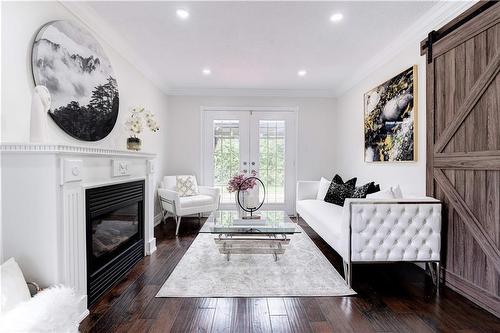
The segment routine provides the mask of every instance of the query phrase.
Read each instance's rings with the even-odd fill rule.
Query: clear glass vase
[[[242,207],[245,207],[246,198],[248,194],[247,191],[239,191],[241,192],[236,192],[235,198],[236,208],[238,213],[238,217],[241,218],[246,217],[248,213],[244,210],[243,211]],[[238,195],[240,199],[239,204],[238,201]],[[241,207],[240,205],[241,203]]]

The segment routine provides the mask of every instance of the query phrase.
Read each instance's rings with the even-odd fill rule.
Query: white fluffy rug
[[[356,294],[353,290],[348,287],[343,279],[302,229],[302,233],[291,236],[291,241],[283,256],[276,262],[271,254],[232,254],[229,263],[224,255],[220,254],[214,242],[215,235],[207,234],[199,234],[155,297],[262,297],[295,296],[344,296]]]

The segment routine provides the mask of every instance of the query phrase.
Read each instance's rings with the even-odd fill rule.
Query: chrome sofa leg
[[[436,294],[439,295],[440,291],[440,262],[436,262],[435,265],[435,280]]]
[[[176,236],[178,236],[180,223],[181,223],[181,218],[183,217],[179,216],[177,217],[176,218]]]
[[[343,260],[344,278],[349,288],[351,288],[352,274],[352,263],[348,263],[344,261]]]
[[[440,283],[440,262],[427,262],[426,265],[426,271],[428,270],[429,273],[432,281],[436,289],[436,294],[439,295]]]
[[[202,213],[198,213],[198,223],[200,226],[201,222]]]

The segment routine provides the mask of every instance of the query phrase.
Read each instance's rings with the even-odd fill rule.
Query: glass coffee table
[[[217,235],[214,240],[219,249],[220,253],[225,255],[229,262],[231,254],[272,254],[276,262],[278,259],[278,255],[284,254],[287,246],[290,242],[289,236],[296,233],[300,233],[300,230],[284,211],[259,211],[260,219],[246,220],[240,219],[236,210],[219,210],[212,213],[202,227],[199,232]]]

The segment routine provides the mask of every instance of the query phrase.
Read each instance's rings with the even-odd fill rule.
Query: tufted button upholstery
[[[394,204],[353,204],[351,220],[352,235],[351,250],[351,261],[432,261],[440,259],[441,205],[420,203],[416,204]]]

